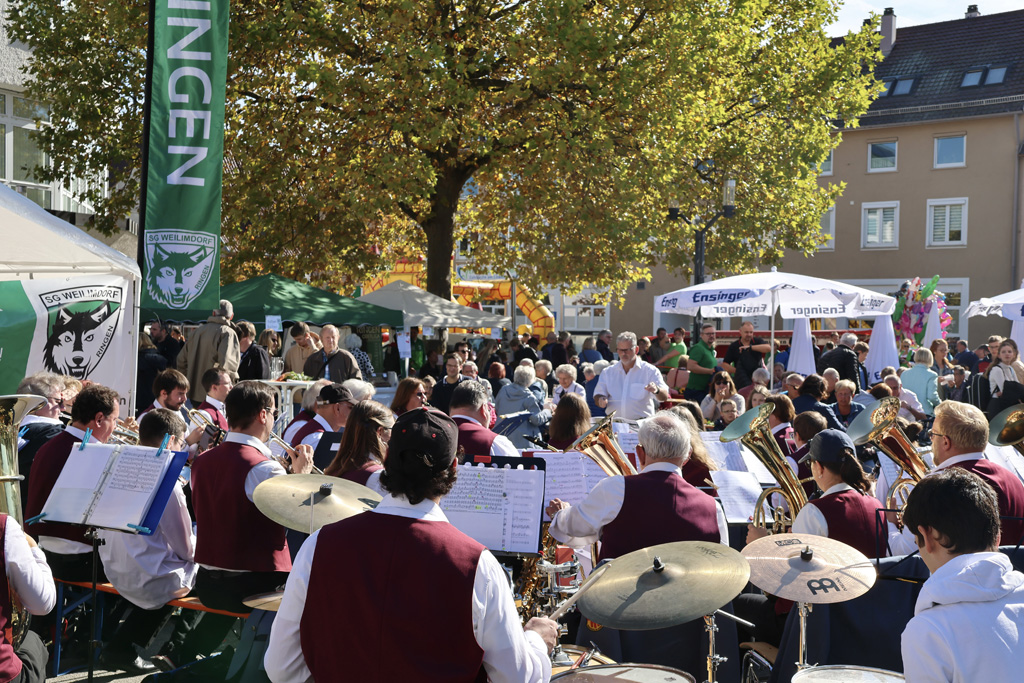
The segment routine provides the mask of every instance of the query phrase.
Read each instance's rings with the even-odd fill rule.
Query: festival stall
[[[511,318],[492,315],[482,311],[458,304],[435,295],[406,282],[398,280],[359,298],[358,300],[404,313],[404,323],[406,327],[435,327],[484,329],[489,328],[510,328]]]
[[[1019,348],[1024,348],[1024,281],[1020,289],[1005,293],[989,298],[984,298],[970,302],[966,313],[968,317],[979,316],[998,315],[1012,322],[1010,337],[1016,342]]]
[[[124,404],[133,407],[137,362],[138,305],[142,274],[135,261],[48,212],[8,187],[0,185],[0,231],[5,248],[0,263],[0,394],[14,393],[20,380],[28,374],[45,370],[103,384],[118,390]]]

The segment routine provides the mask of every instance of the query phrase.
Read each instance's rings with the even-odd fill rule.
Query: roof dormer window
[[[914,77],[906,78],[901,77],[895,81],[895,83],[892,89],[892,95],[896,96],[909,94],[914,84]]]
[[[974,87],[984,85],[993,85],[1003,83],[1008,69],[1008,65],[993,66],[975,67],[968,70],[964,75],[961,83],[961,87]]]
[[[985,69],[974,69],[965,73],[960,87],[971,87],[980,85],[982,77],[984,74]]]
[[[998,66],[996,67],[990,67],[988,70],[985,81],[985,85],[999,84],[1003,82],[1007,71],[1007,66]]]

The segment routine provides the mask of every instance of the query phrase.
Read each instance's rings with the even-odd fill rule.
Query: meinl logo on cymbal
[[[775,543],[777,546],[781,547],[793,545],[799,545],[803,543],[803,541],[799,539],[786,539],[782,540],[776,540]]]

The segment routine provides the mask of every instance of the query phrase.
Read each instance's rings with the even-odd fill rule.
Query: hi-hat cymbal
[[[877,574],[870,560],[857,550],[843,543],[823,536],[787,533],[770,535],[754,541],[743,549],[742,554],[750,563],[750,581],[764,591],[782,598],[798,602],[817,604],[835,603],[853,599],[867,592],[875,582]]]
[[[243,604],[254,609],[274,612],[278,612],[284,594],[283,590],[249,596],[243,600]]]
[[[292,474],[270,478],[260,483],[254,491],[253,500],[258,509],[270,519],[290,529],[310,533],[327,524],[347,518],[373,508],[382,498],[369,488],[345,479],[314,474]]]
[[[667,627],[687,622],[714,612],[738,595],[746,584],[750,573],[749,565],[740,553],[722,544],[702,541],[687,541],[660,545],[636,551],[615,559],[577,604],[582,614],[591,620],[608,627],[627,630],[647,630]]]

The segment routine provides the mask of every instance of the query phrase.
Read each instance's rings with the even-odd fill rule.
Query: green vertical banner
[[[154,2],[150,89],[147,97],[149,116],[143,243],[144,262],[142,267],[145,284],[141,306],[168,318],[189,308],[207,313],[220,305],[220,243],[224,116],[229,17],[229,0],[150,0]]]

